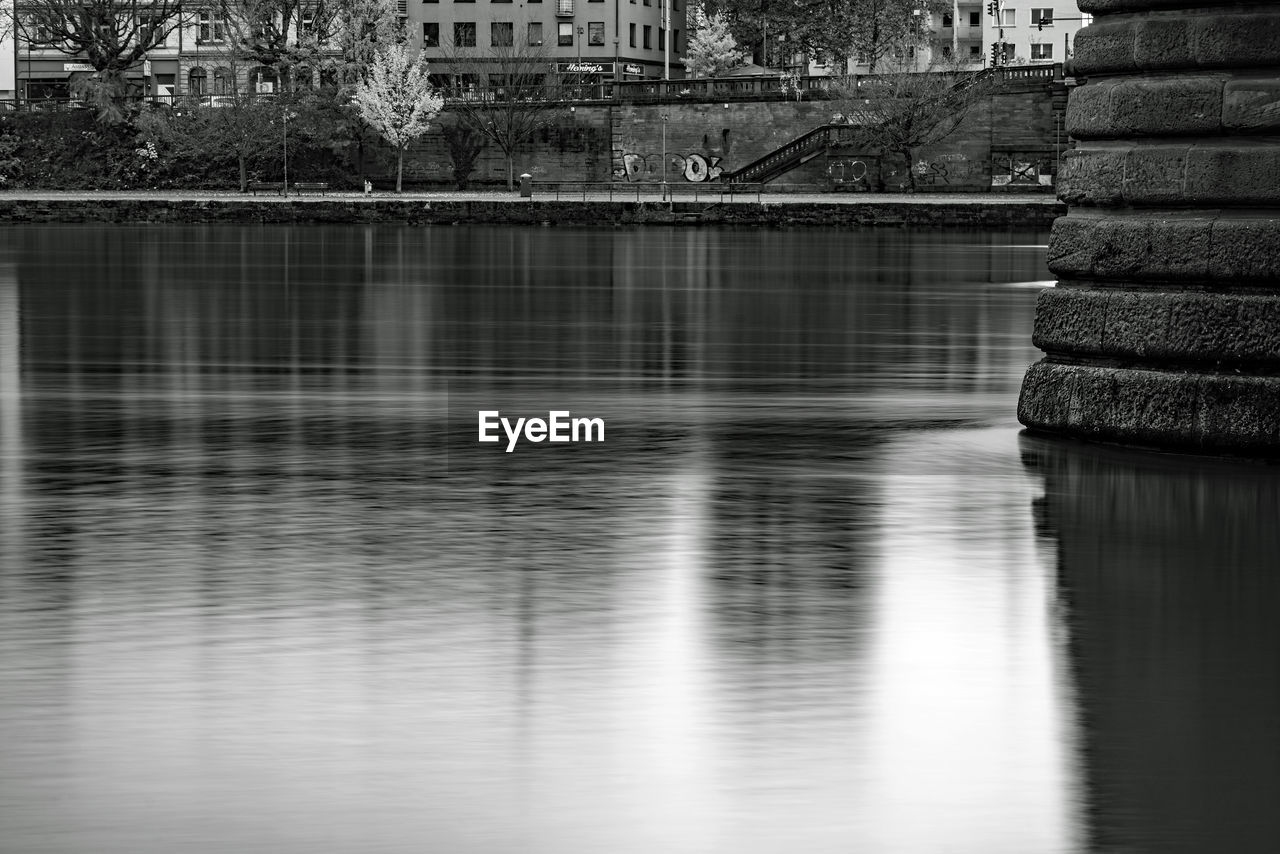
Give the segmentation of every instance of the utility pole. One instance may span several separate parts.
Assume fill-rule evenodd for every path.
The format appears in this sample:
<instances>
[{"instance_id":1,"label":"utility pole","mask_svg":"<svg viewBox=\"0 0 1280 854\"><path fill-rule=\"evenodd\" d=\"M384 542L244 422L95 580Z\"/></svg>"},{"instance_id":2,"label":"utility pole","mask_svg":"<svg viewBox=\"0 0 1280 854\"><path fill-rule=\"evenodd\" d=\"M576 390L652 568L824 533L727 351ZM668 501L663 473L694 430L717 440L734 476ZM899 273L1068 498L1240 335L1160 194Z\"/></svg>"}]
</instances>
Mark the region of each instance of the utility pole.
<instances>
[{"instance_id":1,"label":"utility pole","mask_svg":"<svg viewBox=\"0 0 1280 854\"><path fill-rule=\"evenodd\" d=\"M664 80L670 80L670 49L671 39L670 16L670 8L671 0L660 0L662 7L662 14L664 38L663 39L664 43L663 47L664 53Z\"/></svg>"}]
</instances>

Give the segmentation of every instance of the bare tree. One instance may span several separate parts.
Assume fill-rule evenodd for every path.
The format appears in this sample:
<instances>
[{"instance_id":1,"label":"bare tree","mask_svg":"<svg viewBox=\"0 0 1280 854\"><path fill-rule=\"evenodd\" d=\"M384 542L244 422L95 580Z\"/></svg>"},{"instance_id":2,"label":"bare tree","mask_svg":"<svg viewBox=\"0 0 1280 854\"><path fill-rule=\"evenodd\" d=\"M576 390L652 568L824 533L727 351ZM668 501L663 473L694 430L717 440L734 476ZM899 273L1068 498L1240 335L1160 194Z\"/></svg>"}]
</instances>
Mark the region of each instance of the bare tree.
<instances>
[{"instance_id":1,"label":"bare tree","mask_svg":"<svg viewBox=\"0 0 1280 854\"><path fill-rule=\"evenodd\" d=\"M910 191L915 192L914 152L919 148L941 142L956 132L975 106L984 100L989 92L989 75L984 72L968 72L952 65L925 72L898 70L885 74L842 81L831 90L843 114L859 128L856 138L860 144L894 154L902 158L908 174Z\"/></svg>"},{"instance_id":2,"label":"bare tree","mask_svg":"<svg viewBox=\"0 0 1280 854\"><path fill-rule=\"evenodd\" d=\"M252 67L265 67L276 73L281 90L290 91L293 87L294 70L301 66L312 69L338 53L335 43L344 20L344 6L347 0L214 0L228 34L228 50L240 61Z\"/></svg>"},{"instance_id":3,"label":"bare tree","mask_svg":"<svg viewBox=\"0 0 1280 854\"><path fill-rule=\"evenodd\" d=\"M514 188L514 157L519 148L531 142L539 131L554 123L556 109L568 94L553 62L541 48L513 45L505 47L496 47L481 55L456 44L449 50L447 60L454 73L453 85L448 93L450 106L460 124L470 128L502 150L507 163L508 189Z\"/></svg>"},{"instance_id":4,"label":"bare tree","mask_svg":"<svg viewBox=\"0 0 1280 854\"><path fill-rule=\"evenodd\" d=\"M52 49L71 56L81 57L95 69L91 75L75 82L75 93L97 107L100 120L114 122L123 116L117 100L127 92L125 76L127 70L138 64L151 50L164 43L180 20L181 0L24 0L17 9L16 22L19 36L30 44Z\"/></svg>"}]
</instances>

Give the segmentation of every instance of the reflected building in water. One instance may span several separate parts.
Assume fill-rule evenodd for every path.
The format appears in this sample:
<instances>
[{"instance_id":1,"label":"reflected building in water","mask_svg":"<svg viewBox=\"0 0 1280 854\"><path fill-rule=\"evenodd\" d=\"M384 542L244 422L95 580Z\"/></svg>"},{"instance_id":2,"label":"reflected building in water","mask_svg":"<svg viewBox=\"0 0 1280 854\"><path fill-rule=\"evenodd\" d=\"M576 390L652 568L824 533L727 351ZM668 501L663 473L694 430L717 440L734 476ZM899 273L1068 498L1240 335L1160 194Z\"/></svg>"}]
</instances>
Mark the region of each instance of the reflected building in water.
<instances>
[{"instance_id":1,"label":"reflected building in water","mask_svg":"<svg viewBox=\"0 0 1280 854\"><path fill-rule=\"evenodd\" d=\"M1023 461L1045 488L1034 509L1038 530L1056 549L1058 596L1063 612L1080 723L1080 763L1088 796L1087 851L1268 852L1280 837L1280 695L1280 574L1276 574L1280 545L1280 482L1271 468L1188 457L1115 451L1071 443L1024 438Z\"/></svg>"},{"instance_id":2,"label":"reflected building in water","mask_svg":"<svg viewBox=\"0 0 1280 854\"><path fill-rule=\"evenodd\" d=\"M269 843L274 850L440 850L842 852L1169 850L1257 850L1277 830L1263 807L1277 799L1274 578L1276 488L1264 470L1142 462L1148 458L1017 439L1012 405L1032 349L1026 336L1044 260L1035 236L875 231L837 234L690 229L283 228L12 229L0 258L0 540L0 828L25 851L218 851ZM556 406L606 418L605 445L502 449L474 442L477 407L532 414Z\"/></svg>"}]
</instances>

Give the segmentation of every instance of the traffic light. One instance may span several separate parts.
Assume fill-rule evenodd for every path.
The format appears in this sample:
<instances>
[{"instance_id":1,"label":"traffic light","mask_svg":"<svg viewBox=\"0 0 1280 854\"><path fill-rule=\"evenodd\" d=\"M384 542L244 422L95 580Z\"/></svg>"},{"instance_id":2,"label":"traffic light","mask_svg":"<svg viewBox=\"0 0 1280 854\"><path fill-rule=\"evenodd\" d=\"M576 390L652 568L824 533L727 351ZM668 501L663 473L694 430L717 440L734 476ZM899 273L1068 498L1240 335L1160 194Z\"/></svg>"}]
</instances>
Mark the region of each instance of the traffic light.
<instances>
[{"instance_id":1,"label":"traffic light","mask_svg":"<svg viewBox=\"0 0 1280 854\"><path fill-rule=\"evenodd\" d=\"M991 67L995 68L1002 64L1001 60L1003 56L1002 46L998 42L991 45Z\"/></svg>"},{"instance_id":2,"label":"traffic light","mask_svg":"<svg viewBox=\"0 0 1280 854\"><path fill-rule=\"evenodd\" d=\"M1045 26L1049 26L1053 25L1052 12L1049 10L1047 14L1043 14L1037 25L1038 30L1042 31Z\"/></svg>"},{"instance_id":3,"label":"traffic light","mask_svg":"<svg viewBox=\"0 0 1280 854\"><path fill-rule=\"evenodd\" d=\"M997 17L998 4L993 0L987 4L987 8L988 14L992 17Z\"/></svg>"}]
</instances>

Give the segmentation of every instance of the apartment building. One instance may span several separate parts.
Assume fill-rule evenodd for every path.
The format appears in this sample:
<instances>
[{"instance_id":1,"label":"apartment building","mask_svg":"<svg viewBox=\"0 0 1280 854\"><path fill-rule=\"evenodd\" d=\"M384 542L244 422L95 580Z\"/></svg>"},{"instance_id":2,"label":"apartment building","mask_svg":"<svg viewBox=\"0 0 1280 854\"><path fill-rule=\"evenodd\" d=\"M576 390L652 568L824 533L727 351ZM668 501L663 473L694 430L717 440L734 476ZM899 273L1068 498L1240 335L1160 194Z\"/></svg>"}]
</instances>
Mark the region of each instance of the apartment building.
<instances>
[{"instance_id":1,"label":"apartment building","mask_svg":"<svg viewBox=\"0 0 1280 854\"><path fill-rule=\"evenodd\" d=\"M1002 57L1004 64L1060 63L1070 58L1076 33L1091 21L1091 17L1080 12L1075 0L988 0L983 9L985 56L988 65L994 57ZM999 45L993 53L992 45Z\"/></svg>"},{"instance_id":2,"label":"apartment building","mask_svg":"<svg viewBox=\"0 0 1280 854\"><path fill-rule=\"evenodd\" d=\"M87 60L61 52L49 46L39 32L28 32L29 27L16 27L13 40L12 69L16 96L23 99L68 98L72 82L78 77L93 74L95 69ZM126 72L126 80L135 94L174 94L178 84L178 62L181 45L181 35L176 31L169 34L165 41L149 52L145 59Z\"/></svg>"},{"instance_id":3,"label":"apartment building","mask_svg":"<svg viewBox=\"0 0 1280 854\"><path fill-rule=\"evenodd\" d=\"M1005 65L1018 64L1058 63L1068 58L1076 33L1089 23L1090 17L1081 13L1074 0L975 0L954 4L952 12L931 15L926 23L931 35L925 44L911 48L879 65L877 71L889 66L922 71L940 64L956 64L969 70L992 66L993 60ZM865 58L853 57L843 73L866 74L872 70ZM840 74L840 69L817 63L810 65L810 74Z\"/></svg>"},{"instance_id":4,"label":"apartment building","mask_svg":"<svg viewBox=\"0 0 1280 854\"><path fill-rule=\"evenodd\" d=\"M194 95L230 94L234 91L272 92L278 84L274 70L234 61L230 49L230 33L227 23L217 10L196 8L182 11L176 24L163 40L148 52L145 58L127 71L125 77L132 94L160 98ZM17 96L24 99L67 98L76 77L94 74L93 66L83 58L66 54L49 46L39 32L29 32L20 26L16 33L12 66Z\"/></svg>"},{"instance_id":5,"label":"apartment building","mask_svg":"<svg viewBox=\"0 0 1280 854\"><path fill-rule=\"evenodd\" d=\"M466 53L482 58L495 52L517 55L537 52L554 62L558 71L582 83L686 76L681 61L687 46L686 0L404 0L412 41L427 55L433 73L446 77L452 72L451 55Z\"/></svg>"}]
</instances>

